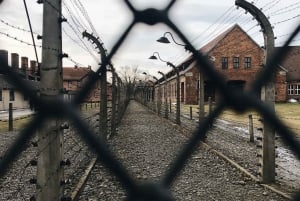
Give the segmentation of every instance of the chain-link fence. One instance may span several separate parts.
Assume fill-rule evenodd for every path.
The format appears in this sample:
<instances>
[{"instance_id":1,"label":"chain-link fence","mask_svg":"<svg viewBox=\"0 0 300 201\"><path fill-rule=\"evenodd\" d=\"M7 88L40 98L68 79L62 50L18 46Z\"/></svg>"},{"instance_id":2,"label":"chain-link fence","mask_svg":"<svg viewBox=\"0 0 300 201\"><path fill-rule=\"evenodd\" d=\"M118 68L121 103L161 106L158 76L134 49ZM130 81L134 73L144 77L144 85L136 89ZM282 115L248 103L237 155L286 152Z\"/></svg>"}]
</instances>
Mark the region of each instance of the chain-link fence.
<instances>
[{"instance_id":1,"label":"chain-link fence","mask_svg":"<svg viewBox=\"0 0 300 201\"><path fill-rule=\"evenodd\" d=\"M63 118L69 121L78 132L76 132L83 140L88 147L99 159L119 180L121 184L127 192L128 196L127 200L174 200L169 190L174 181L180 173L189 158L201 140L204 140L214 121L222 112L227 107L233 108L236 112L244 112L247 108L255 109L260 113L268 124L273 126L281 137L282 141L289 146L298 157L300 156L300 146L294 135L266 104L259 99L256 94L263 86L269 83L276 70L276 66L285 56L289 45L291 41L298 33L300 29L300 25L297 26L283 47L274 52L268 60L262 72L258 75L250 90L242 92L233 90L227 86L223 76L218 73L210 61L193 47L189 41L178 27L173 22L168 16L170 10L176 2L175 0L170 1L166 8L161 10L150 8L142 11L136 10L129 0L124 1L134 16L133 20L123 33L102 63L96 74L101 76L93 75L78 93L73 102L66 102L58 98L49 100L40 98L30 86L19 77L15 71L11 68L1 59L0 64L2 72L7 75L9 79L23 94L27 94L38 109L37 113L30 122L20 133L16 135L14 142L9 145L2 156L0 163L0 176L3 178L7 175L12 165L16 165L17 158L23 154L28 148L28 144L33 140L36 130L46 123L49 118ZM160 181L156 182L142 183L138 183L130 175L125 167L116 158L106 144L104 138L100 138L96 131L91 126L86 119L82 118L77 106L84 98L88 93L97 79L101 79L103 73L118 49L120 48L132 29L138 23L144 23L148 25L154 25L158 23L164 23L176 33L187 46L191 52L201 71L212 80L221 93L222 101L219 101L212 112L202 121L198 125L197 129L193 132L186 146L181 150L172 165ZM121 90L118 104L124 107L118 112L123 113L125 107L129 100L129 90L121 84L118 84L118 90ZM83 144L77 142L77 146L69 148L75 153L85 148ZM21 187L15 187L10 194L12 195L17 192ZM164 108L170 110L170 105L166 101ZM73 139L73 133L69 133L68 141ZM19 167L27 167L26 161L22 163ZM34 178L29 181L35 183ZM29 168L23 168L25 172ZM32 173L24 173L27 176ZM59 136L53 136L54 139ZM52 176L56 176L54 172Z\"/></svg>"}]
</instances>

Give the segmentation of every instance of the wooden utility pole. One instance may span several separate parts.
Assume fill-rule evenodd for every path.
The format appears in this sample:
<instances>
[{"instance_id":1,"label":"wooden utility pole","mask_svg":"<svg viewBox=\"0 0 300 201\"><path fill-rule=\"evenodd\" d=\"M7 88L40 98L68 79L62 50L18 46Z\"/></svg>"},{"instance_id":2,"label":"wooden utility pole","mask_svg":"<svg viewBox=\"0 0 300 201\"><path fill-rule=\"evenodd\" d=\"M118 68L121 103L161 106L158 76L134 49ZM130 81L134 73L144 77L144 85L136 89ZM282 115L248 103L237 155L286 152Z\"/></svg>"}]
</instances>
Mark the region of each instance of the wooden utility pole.
<instances>
[{"instance_id":1,"label":"wooden utility pole","mask_svg":"<svg viewBox=\"0 0 300 201\"><path fill-rule=\"evenodd\" d=\"M55 118L43 123L40 127L41 128L38 132L38 152L37 175L37 186L36 195L37 201L46 201L61 200L63 193L63 187L60 182L63 181L63 168L61 164L63 153L63 131L60 127L62 122L59 118ZM40 85L40 94L41 98L45 103L54 99L61 95L63 86L62 79L62 42L61 25L62 21L61 10L61 0L51 0L43 3L43 26L42 59L42 63L40 73L41 78Z\"/></svg>"},{"instance_id":2,"label":"wooden utility pole","mask_svg":"<svg viewBox=\"0 0 300 201\"><path fill-rule=\"evenodd\" d=\"M266 122L268 121L263 121L263 131L262 142L258 146L260 149L257 155L259 158L259 163L260 171L259 169L260 178L263 183L271 183L275 181L275 131L273 127ZM259 8L256 7L252 4L244 0L236 0L235 4L243 8L251 14L259 23L261 27L264 37L265 53L264 66L265 68L274 50L274 35L272 27L268 19ZM274 105L275 99L274 78L262 87L261 92L261 98L265 103L269 109L273 111L275 116L275 112Z\"/></svg>"}]
</instances>

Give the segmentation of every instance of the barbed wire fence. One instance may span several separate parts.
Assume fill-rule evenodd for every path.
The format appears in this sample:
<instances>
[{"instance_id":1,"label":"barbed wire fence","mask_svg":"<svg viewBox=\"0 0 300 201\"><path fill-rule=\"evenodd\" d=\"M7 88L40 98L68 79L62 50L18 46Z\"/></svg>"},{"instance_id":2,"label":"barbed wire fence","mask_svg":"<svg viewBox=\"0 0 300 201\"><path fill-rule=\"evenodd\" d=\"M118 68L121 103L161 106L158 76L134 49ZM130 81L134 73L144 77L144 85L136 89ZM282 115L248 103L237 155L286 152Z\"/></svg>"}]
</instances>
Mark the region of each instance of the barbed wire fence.
<instances>
[{"instance_id":1,"label":"barbed wire fence","mask_svg":"<svg viewBox=\"0 0 300 201\"><path fill-rule=\"evenodd\" d=\"M262 87L269 79L275 70L274 66L280 62L284 57L288 45L299 32L300 25L298 25L283 47L273 54L271 59L266 64L266 68L260 75L250 91L240 94L240 92L232 91L226 87L225 82L223 77L215 71L211 63L193 47L187 39L171 20L169 19L167 14L176 1L174 0L169 3L165 9L159 10L152 8L140 11L136 10L130 1L125 1L125 3L134 15L134 19L124 32L110 52L104 60L95 75L91 75L90 78L80 91L73 102L66 102L58 98L50 100L43 100L22 80L17 75L3 60L0 60L0 65L5 73L9 76L9 80L15 84L24 94L28 94L35 104L39 109L36 116L32 120L17 136L15 140L5 151L0 162L0 174L1 178L8 174L10 165L23 153L27 146L34 137L35 132L45 121L48 117L64 117L69 120L78 132L76 132L88 146L91 151L98 156L100 161L117 177L128 194L127 200L173 200L169 190L170 185L174 182L186 162L199 142L205 139L207 133L215 119L224 110L225 106L229 106L239 112L243 112L248 108L255 108L266 120L276 128L284 143L288 144L297 156L300 157L300 147L292 132L288 129L269 108L254 95L258 88ZM99 139L98 135L88 122L89 120L83 119L78 111L77 106L83 99L98 79L104 68L109 65L112 57L120 47L125 39L129 34L135 24L139 22L152 25L162 22L169 26L191 49L193 56L205 74L212 79L216 81L216 85L222 92L223 99L207 117L204 121L200 122L197 129L193 132L191 137L186 146L179 153L173 164L164 176L161 181L139 184L129 174L125 167L117 160L107 146L104 140ZM78 146L72 152L82 151L83 147L71 133L67 140L73 141ZM128 94L125 86L122 94L124 103L128 103ZM35 145L39 144L39 140L30 143ZM27 167L27 162L19 167ZM53 136L53 140L60 136ZM57 198L63 195L56 195ZM51 176L56 176L54 172ZM31 183L35 183L34 178ZM46 188L49 186L42 186Z\"/></svg>"}]
</instances>

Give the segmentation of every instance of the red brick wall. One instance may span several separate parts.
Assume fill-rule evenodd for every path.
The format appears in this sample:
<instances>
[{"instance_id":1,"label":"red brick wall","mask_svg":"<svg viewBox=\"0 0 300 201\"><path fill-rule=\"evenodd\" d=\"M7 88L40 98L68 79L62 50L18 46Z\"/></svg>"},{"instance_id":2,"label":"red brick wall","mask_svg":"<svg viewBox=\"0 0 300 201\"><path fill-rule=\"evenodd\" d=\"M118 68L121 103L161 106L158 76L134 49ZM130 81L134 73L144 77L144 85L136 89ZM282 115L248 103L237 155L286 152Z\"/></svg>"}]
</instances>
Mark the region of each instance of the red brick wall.
<instances>
[{"instance_id":1,"label":"red brick wall","mask_svg":"<svg viewBox=\"0 0 300 201\"><path fill-rule=\"evenodd\" d=\"M263 62L263 50L247 35L243 31L236 26L224 39L220 41L220 43L208 54L215 58L214 64L217 70L224 76L227 81L232 80L244 80L246 83L246 88L249 87L250 83L254 80L257 74L260 70ZM221 58L224 57L228 57L228 69L222 69ZM251 68L244 68L244 57L251 57ZM235 69L233 67L233 57L239 57L239 68Z\"/></svg>"},{"instance_id":2,"label":"red brick wall","mask_svg":"<svg viewBox=\"0 0 300 201\"><path fill-rule=\"evenodd\" d=\"M287 87L286 76L286 72L284 71L280 71L276 73L275 80L275 101L278 102L283 102L287 100Z\"/></svg>"},{"instance_id":3,"label":"red brick wall","mask_svg":"<svg viewBox=\"0 0 300 201\"><path fill-rule=\"evenodd\" d=\"M225 77L226 81L234 80L238 80L245 81L245 88L247 89L256 78L258 73L261 71L264 57L264 51L250 38L240 29L236 27L208 54L215 58L214 64L218 72L219 72ZM275 91L276 93L275 97L275 101L285 101L287 96L286 73L283 71L277 71L275 78ZM228 57L228 69L222 69L221 58L224 57ZM251 57L251 68L245 68L244 63L244 57ZM233 57L239 57L239 68L233 68Z\"/></svg>"},{"instance_id":4,"label":"red brick wall","mask_svg":"<svg viewBox=\"0 0 300 201\"><path fill-rule=\"evenodd\" d=\"M236 26L221 40L208 53L203 52L214 58L213 64L218 72L222 74L227 82L230 81L244 81L246 90L251 84L256 78L258 73L261 71L264 57L264 53L263 49L258 46L246 33L237 26ZM198 87L199 73L197 67L194 67L183 74L192 74L192 76L185 76L185 104L198 104ZM287 92L286 79L286 75L281 71L277 73L275 81L276 101L285 101ZM221 60L222 57L228 57L228 69L222 69L222 65ZM245 57L251 57L251 67L246 69L244 61ZM233 58L238 56L239 60L239 68L233 68ZM175 102L175 97L174 94L171 98L172 102ZM172 79L171 84L176 83L176 79ZM209 77L204 79L208 81ZM209 81L213 83L213 79ZM218 94L215 95L217 98Z\"/></svg>"},{"instance_id":5,"label":"red brick wall","mask_svg":"<svg viewBox=\"0 0 300 201\"><path fill-rule=\"evenodd\" d=\"M198 88L199 76L199 72L197 68L195 67L185 73L185 75L193 75L191 76L185 76L186 80L186 91L185 104L194 104L194 105L198 104Z\"/></svg>"},{"instance_id":6,"label":"red brick wall","mask_svg":"<svg viewBox=\"0 0 300 201\"><path fill-rule=\"evenodd\" d=\"M78 81L64 80L63 82L63 86L66 91L70 91L72 94L76 94L84 84L86 82L86 78L85 78L78 83ZM92 88L87 96L84 101L85 102L99 102L100 98L100 81L97 81L93 88ZM108 94L111 94L111 87L108 86ZM70 81L70 85L69 83Z\"/></svg>"}]
</instances>

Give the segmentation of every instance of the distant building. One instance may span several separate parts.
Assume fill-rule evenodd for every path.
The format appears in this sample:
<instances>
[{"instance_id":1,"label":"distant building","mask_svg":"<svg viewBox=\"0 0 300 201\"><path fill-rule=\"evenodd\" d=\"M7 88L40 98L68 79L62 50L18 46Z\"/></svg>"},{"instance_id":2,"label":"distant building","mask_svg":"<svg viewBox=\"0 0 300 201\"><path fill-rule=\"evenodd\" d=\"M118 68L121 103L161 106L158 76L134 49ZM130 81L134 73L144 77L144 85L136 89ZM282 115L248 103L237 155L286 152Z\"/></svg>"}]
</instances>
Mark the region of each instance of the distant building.
<instances>
[{"instance_id":1,"label":"distant building","mask_svg":"<svg viewBox=\"0 0 300 201\"><path fill-rule=\"evenodd\" d=\"M2 71L0 73L0 110L8 110L9 106L9 103L12 103L14 109L19 109L32 108L32 104L28 96L19 91L17 86L13 85L8 76ZM31 61L31 68L28 67L28 57L21 57L21 69L19 63L19 55L16 53L11 53L11 67L17 71L18 76L26 82L31 88L37 92L39 91L39 79L36 72L37 70L37 65L35 61ZM6 66L8 63L8 52L5 50L0 50L0 57Z\"/></svg>"},{"instance_id":2,"label":"distant building","mask_svg":"<svg viewBox=\"0 0 300 201\"><path fill-rule=\"evenodd\" d=\"M92 71L90 67L80 67L74 66L76 67L64 67L63 70L63 85L65 93L64 96L66 100L72 100L86 82L88 80L89 76L90 75L95 73L96 72ZM87 97L85 98L84 102L99 102L100 100L100 79L99 79L90 90ZM109 83L108 86L108 95L111 94L110 85Z\"/></svg>"},{"instance_id":3,"label":"distant building","mask_svg":"<svg viewBox=\"0 0 300 201\"><path fill-rule=\"evenodd\" d=\"M283 68L287 69L287 76L286 80L287 84L287 93L286 98L289 99L296 99L300 102L300 46L290 46L286 56L280 64Z\"/></svg>"},{"instance_id":4,"label":"distant building","mask_svg":"<svg viewBox=\"0 0 300 201\"><path fill-rule=\"evenodd\" d=\"M250 87L251 83L255 81L257 75L261 70L263 66L264 51L240 26L236 24L202 47L199 51L209 59L215 67L215 70L219 73L224 76L228 87L242 90ZM193 58L190 58L178 66L180 73L180 97L181 103L188 104L197 104L199 96L199 71L196 63ZM287 87L286 77L288 70L282 66L278 66L275 78L275 89L276 101L286 101ZM218 90L214 84L214 80L209 79L208 77L204 77L204 90L205 102L210 97L214 100L218 99L219 95ZM168 81L168 93L172 102L176 102L176 75L174 71L170 71L167 75ZM162 78L161 80L162 84L164 82Z\"/></svg>"}]
</instances>

